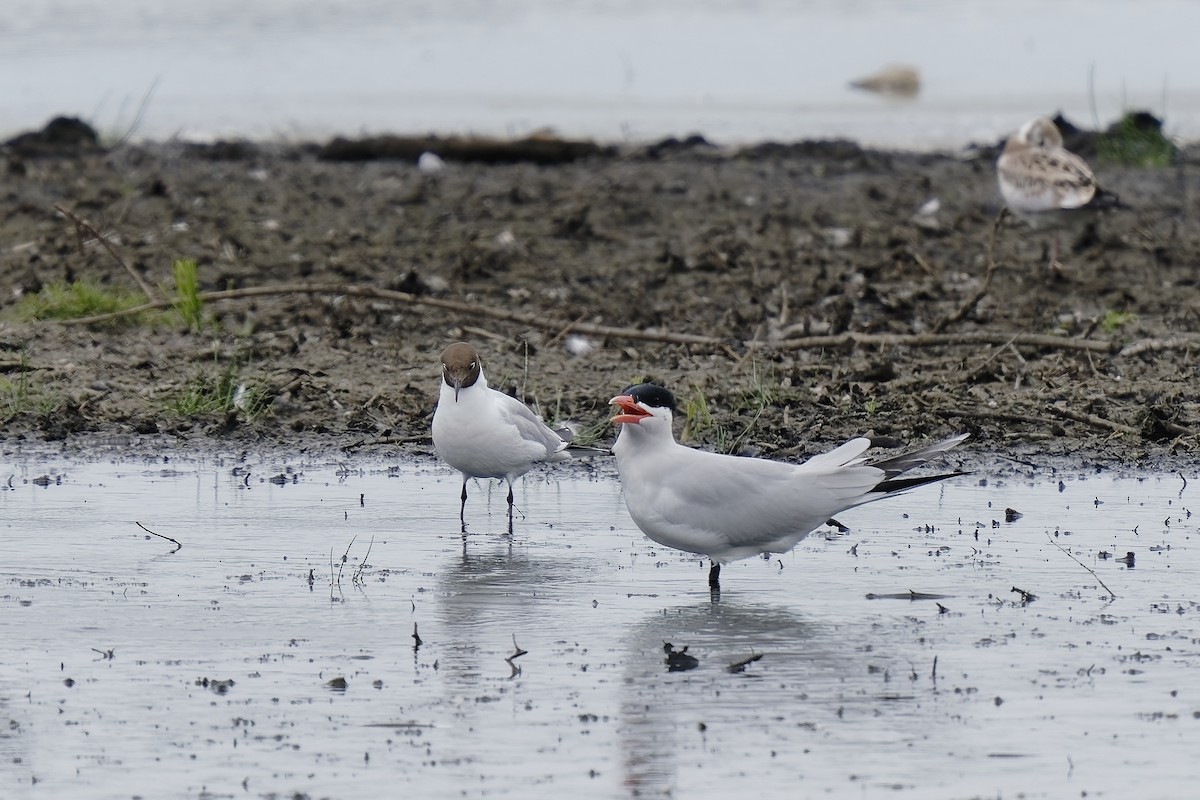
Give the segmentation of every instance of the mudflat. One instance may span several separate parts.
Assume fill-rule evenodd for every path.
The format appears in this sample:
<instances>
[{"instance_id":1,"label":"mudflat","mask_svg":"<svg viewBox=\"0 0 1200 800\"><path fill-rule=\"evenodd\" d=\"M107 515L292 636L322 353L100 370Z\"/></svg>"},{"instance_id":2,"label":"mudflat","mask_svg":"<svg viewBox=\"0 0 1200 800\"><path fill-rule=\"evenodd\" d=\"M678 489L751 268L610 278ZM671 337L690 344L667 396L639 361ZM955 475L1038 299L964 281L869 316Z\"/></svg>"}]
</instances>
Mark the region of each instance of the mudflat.
<instances>
[{"instance_id":1,"label":"mudflat","mask_svg":"<svg viewBox=\"0 0 1200 800\"><path fill-rule=\"evenodd\" d=\"M1044 459L1173 470L1197 461L1200 420L1195 371L1200 303L1200 156L1186 148L1164 169L1093 165L1101 182L1129 205L1082 232L1040 233L1000 214L993 145L955 153L881 152L840 140L723 149L697 139L638 146L442 147L443 169L417 168L417 144L156 143L7 150L0 232L0 416L6 449L44 442L197 443L383 453L430 450L429 423L439 387L438 355L449 342L465 338L480 348L492 385L515 393L552 421L574 420L587 439L610 440L608 399L632 382L658 380L675 391L684 441L716 449L795 459L868 431L909 443L970 430L968 450L1035 463ZM95 322L30 318L30 298L75 280L166 307ZM201 304L191 323L172 306L178 260L195 260Z\"/></svg>"}]
</instances>

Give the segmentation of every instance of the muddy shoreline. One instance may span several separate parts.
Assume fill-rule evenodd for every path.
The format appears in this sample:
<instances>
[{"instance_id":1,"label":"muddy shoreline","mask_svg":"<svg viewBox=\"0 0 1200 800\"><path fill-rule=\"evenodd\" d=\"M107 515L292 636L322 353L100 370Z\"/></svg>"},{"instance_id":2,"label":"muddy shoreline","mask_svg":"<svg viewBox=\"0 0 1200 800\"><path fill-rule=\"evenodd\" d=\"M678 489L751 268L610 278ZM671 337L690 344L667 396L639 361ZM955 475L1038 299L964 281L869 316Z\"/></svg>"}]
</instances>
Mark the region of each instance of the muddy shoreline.
<instances>
[{"instance_id":1,"label":"muddy shoreline","mask_svg":"<svg viewBox=\"0 0 1200 800\"><path fill-rule=\"evenodd\" d=\"M992 237L999 205L990 146L953 154L870 151L849 142L811 142L725 150L696 139L640 147L572 149L558 160L449 158L436 174L418 169L410 151L336 160L327 145L153 143L104 148L74 144L50 152L6 150L0 269L0 443L6 453L111 448L135 455L174 450L254 450L381 457L430 451L428 425L437 391L437 355L448 342L466 338L480 347L491 382L605 442L606 400L630 382L653 378L673 388L686 412L680 435L697 446L795 459L867 430L912 442L970 430L969 458L1177 471L1200 463L1200 410L1194 389L1200 283L1199 157L1192 148L1161 170L1095 164L1100 180L1132 207L1063 249L1061 270L1049 269L1051 237L1008 222ZM137 296L139 286L101 242L54 210L57 203L95 227L155 296L170 296L176 259L195 259L201 292L289 286L291 291L205 302L198 328L170 309L88 326L28 317L23 300L58 282L82 281ZM242 391L237 404L188 403L225 385ZM393 296L295 290L314 285L381 288Z\"/></svg>"}]
</instances>

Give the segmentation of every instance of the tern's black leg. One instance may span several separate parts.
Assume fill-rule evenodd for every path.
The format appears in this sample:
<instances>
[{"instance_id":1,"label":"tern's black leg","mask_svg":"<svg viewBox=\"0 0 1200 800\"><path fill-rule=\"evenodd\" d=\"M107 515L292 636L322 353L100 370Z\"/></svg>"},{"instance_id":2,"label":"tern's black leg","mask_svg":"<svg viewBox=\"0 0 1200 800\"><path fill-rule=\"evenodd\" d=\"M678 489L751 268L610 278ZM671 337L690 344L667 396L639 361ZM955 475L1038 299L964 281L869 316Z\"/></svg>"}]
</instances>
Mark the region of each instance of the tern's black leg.
<instances>
[{"instance_id":1,"label":"tern's black leg","mask_svg":"<svg viewBox=\"0 0 1200 800\"><path fill-rule=\"evenodd\" d=\"M708 577L708 584L711 591L720 592L720 587L719 578L721 567L719 562L712 561Z\"/></svg>"}]
</instances>

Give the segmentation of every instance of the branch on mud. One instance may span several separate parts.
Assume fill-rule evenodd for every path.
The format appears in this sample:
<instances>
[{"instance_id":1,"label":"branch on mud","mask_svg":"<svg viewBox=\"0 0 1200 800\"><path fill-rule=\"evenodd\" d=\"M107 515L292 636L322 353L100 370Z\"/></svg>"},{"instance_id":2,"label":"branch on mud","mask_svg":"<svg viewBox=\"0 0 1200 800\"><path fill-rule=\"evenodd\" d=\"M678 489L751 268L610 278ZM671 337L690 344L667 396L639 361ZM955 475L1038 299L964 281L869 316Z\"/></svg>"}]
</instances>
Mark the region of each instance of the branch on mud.
<instances>
[{"instance_id":1,"label":"branch on mud","mask_svg":"<svg viewBox=\"0 0 1200 800\"><path fill-rule=\"evenodd\" d=\"M1176 437L1196 437L1200 434L1195 430L1167 420L1158 420L1155 424L1167 432Z\"/></svg>"},{"instance_id":2,"label":"branch on mud","mask_svg":"<svg viewBox=\"0 0 1200 800\"><path fill-rule=\"evenodd\" d=\"M1200 337L1194 336L1181 335L1160 339L1147 339L1132 343L1120 350L1118 356L1122 357L1138 355L1145 353L1154 353L1166 350L1177 350L1200 346Z\"/></svg>"},{"instance_id":3,"label":"branch on mud","mask_svg":"<svg viewBox=\"0 0 1200 800\"><path fill-rule=\"evenodd\" d=\"M72 212L61 204L56 204L52 207L64 216L76 226L76 232L85 231L97 239L116 262L125 269L148 299L153 303L158 302L158 297L151 288L123 258L108 238L92 225Z\"/></svg>"},{"instance_id":4,"label":"branch on mud","mask_svg":"<svg viewBox=\"0 0 1200 800\"><path fill-rule=\"evenodd\" d=\"M1116 422L1091 414L1056 405L1047 405L1046 409L1051 413L1057 416L1086 424L1093 427L1118 433L1141 435L1141 430L1135 427Z\"/></svg>"},{"instance_id":5,"label":"branch on mud","mask_svg":"<svg viewBox=\"0 0 1200 800\"><path fill-rule=\"evenodd\" d=\"M871 346L922 347L987 345L1003 346L1010 344L1060 350L1072 350L1111 353L1118 347L1116 343L1046 334L976 331L959 333L943 334L871 334L850 332L836 335L826 335L802 337L768 344L764 347L782 350L809 349L824 347L840 347L852 344Z\"/></svg>"},{"instance_id":6,"label":"branch on mud","mask_svg":"<svg viewBox=\"0 0 1200 800\"><path fill-rule=\"evenodd\" d=\"M442 309L467 316L513 322L556 333L566 331L613 338L698 346L724 350L731 343L725 338L705 335L609 326L579 321L568 322L536 314L447 299L421 296L399 291L366 286L338 284L284 284L200 293L199 300L205 302L300 294L346 295ZM952 334L874 334L849 332L841 334L802 337L772 342L747 343L752 348L780 351L843 347L851 345L895 347L936 347L1011 344L1061 350L1079 350L1108 353L1119 347L1116 343L1046 334L977 331ZM99 323L173 306L173 301L162 300L123 310L89 317L55 321L61 324L80 325Z\"/></svg>"},{"instance_id":7,"label":"branch on mud","mask_svg":"<svg viewBox=\"0 0 1200 800\"><path fill-rule=\"evenodd\" d=\"M939 416L944 417L985 420L1001 422L1028 423L1036 424L1042 427L1049 427L1056 424L1051 420L1031 415L1026 413L1008 412L985 408L975 409L951 409L938 409L933 412Z\"/></svg>"},{"instance_id":8,"label":"branch on mud","mask_svg":"<svg viewBox=\"0 0 1200 800\"><path fill-rule=\"evenodd\" d=\"M24 373L42 370L54 370L56 367L49 365L30 364L26 358L12 360L0 360L0 373L15 372L20 372Z\"/></svg>"},{"instance_id":9,"label":"branch on mud","mask_svg":"<svg viewBox=\"0 0 1200 800\"><path fill-rule=\"evenodd\" d=\"M559 331L566 327L570 331L600 336L670 343L718 347L728 343L719 337L691 334L615 327L583 322L572 323L549 319L545 316L453 300L414 295L409 293L366 286L334 284L286 284L277 286L249 287L240 289L200 293L199 299L203 302L298 294L345 295L385 300L403 304L439 308L468 316L515 322L545 330ZM93 324L173 306L173 301L156 301L125 310L83 318L57 321L63 324Z\"/></svg>"},{"instance_id":10,"label":"branch on mud","mask_svg":"<svg viewBox=\"0 0 1200 800\"><path fill-rule=\"evenodd\" d=\"M938 416L948 418L958 418L1030 424L1034 424L1044 428L1053 428L1056 424L1053 420L1028 413L1013 411L1003 411L985 408L975 409L960 409L948 408L934 411ZM1095 415L1073 410L1063 406L1047 405L1047 410L1057 417L1082 423L1101 430L1123 434L1132 434L1147 438L1146 432L1139 428L1112 421ZM1193 437L1200 436L1200 432L1166 420L1160 420L1155 423L1163 431L1177 437Z\"/></svg>"}]
</instances>

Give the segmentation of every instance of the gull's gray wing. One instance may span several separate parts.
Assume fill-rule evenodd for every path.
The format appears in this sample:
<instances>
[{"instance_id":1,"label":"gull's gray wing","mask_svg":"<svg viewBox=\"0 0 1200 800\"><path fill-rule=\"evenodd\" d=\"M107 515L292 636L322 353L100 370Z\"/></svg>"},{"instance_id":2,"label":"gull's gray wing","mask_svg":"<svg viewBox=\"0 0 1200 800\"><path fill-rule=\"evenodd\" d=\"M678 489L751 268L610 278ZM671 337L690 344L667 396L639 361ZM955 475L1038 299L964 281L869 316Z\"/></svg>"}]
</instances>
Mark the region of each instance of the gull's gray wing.
<instances>
[{"instance_id":1,"label":"gull's gray wing","mask_svg":"<svg viewBox=\"0 0 1200 800\"><path fill-rule=\"evenodd\" d=\"M508 395L502 395L501 412L517 429L523 441L539 444L545 448L547 458L551 457L566 448L568 443L558 433L551 429L526 405Z\"/></svg>"}]
</instances>

